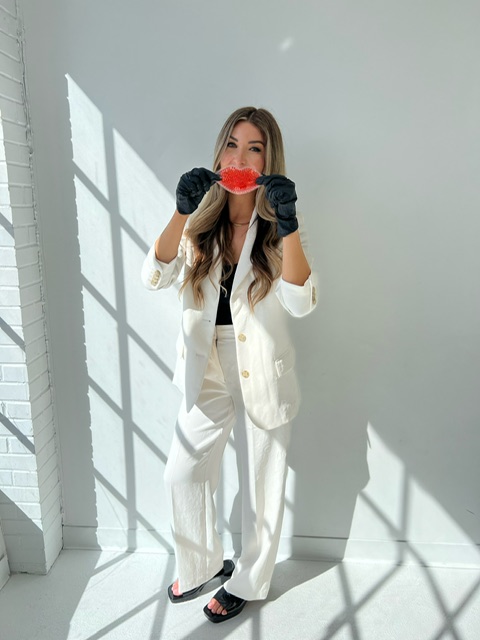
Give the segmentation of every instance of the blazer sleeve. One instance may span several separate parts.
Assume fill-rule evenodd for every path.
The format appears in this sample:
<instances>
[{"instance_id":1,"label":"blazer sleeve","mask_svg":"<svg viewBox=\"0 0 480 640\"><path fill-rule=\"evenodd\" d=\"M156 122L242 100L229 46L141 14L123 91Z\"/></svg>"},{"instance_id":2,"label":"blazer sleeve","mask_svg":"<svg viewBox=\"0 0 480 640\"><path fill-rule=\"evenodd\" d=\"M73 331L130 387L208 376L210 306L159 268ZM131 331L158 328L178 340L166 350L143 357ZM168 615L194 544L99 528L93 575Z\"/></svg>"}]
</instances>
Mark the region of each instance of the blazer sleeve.
<instances>
[{"instance_id":1,"label":"blazer sleeve","mask_svg":"<svg viewBox=\"0 0 480 640\"><path fill-rule=\"evenodd\" d=\"M313 271L303 285L298 285L286 282L283 278L280 278L277 284L275 292L281 303L290 314L295 317L302 317L312 312L315 308L317 304L317 279L316 275ZM297 215L299 222L299 230L301 243L308 262L311 268L313 262L310 257L308 251L308 241L302 215Z\"/></svg>"},{"instance_id":2,"label":"blazer sleeve","mask_svg":"<svg viewBox=\"0 0 480 640\"><path fill-rule=\"evenodd\" d=\"M141 278L145 287L150 290L157 290L169 287L175 283L178 279L185 262L186 253L185 240L183 236L179 246L177 255L171 262L165 263L157 260L155 256L155 243L149 250L143 264L141 272Z\"/></svg>"}]
</instances>

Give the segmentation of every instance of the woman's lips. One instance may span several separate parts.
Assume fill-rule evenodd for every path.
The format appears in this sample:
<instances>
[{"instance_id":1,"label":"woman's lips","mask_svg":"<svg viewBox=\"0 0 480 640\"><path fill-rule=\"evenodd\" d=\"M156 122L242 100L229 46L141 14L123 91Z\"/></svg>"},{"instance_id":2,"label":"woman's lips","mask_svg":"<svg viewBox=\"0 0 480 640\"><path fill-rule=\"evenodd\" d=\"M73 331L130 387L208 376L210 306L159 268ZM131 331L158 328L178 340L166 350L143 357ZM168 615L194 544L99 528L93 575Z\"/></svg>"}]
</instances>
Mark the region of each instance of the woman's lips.
<instances>
[{"instance_id":1,"label":"woman's lips","mask_svg":"<svg viewBox=\"0 0 480 640\"><path fill-rule=\"evenodd\" d=\"M244 194L253 191L259 187L255 180L262 175L253 168L249 167L240 168L229 166L217 172L223 179L217 183L228 191L235 194Z\"/></svg>"}]
</instances>

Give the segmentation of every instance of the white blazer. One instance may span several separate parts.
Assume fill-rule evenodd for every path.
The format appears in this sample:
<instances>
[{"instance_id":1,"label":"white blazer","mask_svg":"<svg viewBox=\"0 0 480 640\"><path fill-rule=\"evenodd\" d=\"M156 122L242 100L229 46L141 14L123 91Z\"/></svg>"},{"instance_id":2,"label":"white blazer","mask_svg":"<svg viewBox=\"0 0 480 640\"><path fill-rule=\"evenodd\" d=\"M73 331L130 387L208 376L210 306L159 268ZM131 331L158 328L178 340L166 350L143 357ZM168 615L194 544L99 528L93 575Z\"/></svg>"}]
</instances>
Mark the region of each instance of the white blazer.
<instances>
[{"instance_id":1,"label":"white blazer","mask_svg":"<svg viewBox=\"0 0 480 640\"><path fill-rule=\"evenodd\" d=\"M250 311L247 296L248 287L254 279L250 256L256 235L257 225L253 223L257 215L254 209L234 279L230 302L232 321L236 337L237 357L244 403L249 416L255 425L264 429L273 429L293 419L298 412L300 397L296 375L294 370L295 353L287 328L287 313L297 317L305 316L314 309L317 303L316 289L312 275L300 286L285 282L281 277L274 282L268 295ZM178 355L173 381L185 395L187 412L194 406L200 392L213 343L222 271L222 264L217 264L211 279L207 278L202 284L205 302L204 307L200 309L195 303L191 286L187 286L183 292L183 304L182 325L178 343ZM193 262L193 248L184 236L179 246L178 255L168 265L155 259L155 246L151 247L145 259L142 270L142 282L149 290L159 290L170 286L177 281L183 266L186 273ZM304 231L300 225L300 236L304 251L306 247Z\"/></svg>"}]
</instances>

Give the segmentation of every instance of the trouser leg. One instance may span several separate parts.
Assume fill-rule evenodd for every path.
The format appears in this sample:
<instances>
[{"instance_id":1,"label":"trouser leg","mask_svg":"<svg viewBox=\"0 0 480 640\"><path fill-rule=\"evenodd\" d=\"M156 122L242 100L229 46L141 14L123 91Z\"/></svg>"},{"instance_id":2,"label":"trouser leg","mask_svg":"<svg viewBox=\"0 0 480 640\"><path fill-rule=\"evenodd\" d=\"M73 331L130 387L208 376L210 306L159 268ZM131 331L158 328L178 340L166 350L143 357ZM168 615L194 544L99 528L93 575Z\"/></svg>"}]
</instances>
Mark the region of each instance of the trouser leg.
<instances>
[{"instance_id":1,"label":"trouser leg","mask_svg":"<svg viewBox=\"0 0 480 640\"><path fill-rule=\"evenodd\" d=\"M243 403L233 334L221 331L218 336L225 335L225 339L217 342L219 360L224 374L227 388L234 400L236 419L234 427L234 434L242 495L242 552L232 576L224 585L227 590L237 596L247 600L263 599L267 597L274 568L281 532L284 509L285 485L288 468L287 463L287 454L291 433L290 422L273 430L263 430L255 426L249 418Z\"/></svg>"},{"instance_id":2,"label":"trouser leg","mask_svg":"<svg viewBox=\"0 0 480 640\"><path fill-rule=\"evenodd\" d=\"M263 599L267 597L274 569L281 533L284 510L285 486L288 468L286 458L292 425L287 424L272 430L265 431L251 424L247 417L245 429L235 429L236 447L241 440L242 453L246 452L241 462L242 492L242 551L232 578L225 585L226 589L236 595L247 600Z\"/></svg>"},{"instance_id":3,"label":"trouser leg","mask_svg":"<svg viewBox=\"0 0 480 640\"><path fill-rule=\"evenodd\" d=\"M226 390L214 345L202 389L196 404L189 413L182 403L164 476L167 495L170 500L172 528L176 549L176 556L180 591L184 592L196 587L208 580L223 567L223 547L216 529L216 513L213 496L218 484L222 457L235 417L232 399Z\"/></svg>"}]
</instances>

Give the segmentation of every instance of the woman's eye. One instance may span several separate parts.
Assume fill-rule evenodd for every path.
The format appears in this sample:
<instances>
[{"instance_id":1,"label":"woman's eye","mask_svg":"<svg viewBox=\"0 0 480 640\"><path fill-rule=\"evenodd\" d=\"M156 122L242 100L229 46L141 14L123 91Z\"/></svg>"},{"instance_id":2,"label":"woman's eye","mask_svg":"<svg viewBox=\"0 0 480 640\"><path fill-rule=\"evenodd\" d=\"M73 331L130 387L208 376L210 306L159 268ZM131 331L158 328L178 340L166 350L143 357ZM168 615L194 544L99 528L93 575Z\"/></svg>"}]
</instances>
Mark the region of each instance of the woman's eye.
<instances>
[{"instance_id":1,"label":"woman's eye","mask_svg":"<svg viewBox=\"0 0 480 640\"><path fill-rule=\"evenodd\" d=\"M257 147L252 147L251 150L257 153L260 153L261 151L261 149Z\"/></svg>"},{"instance_id":2,"label":"woman's eye","mask_svg":"<svg viewBox=\"0 0 480 640\"><path fill-rule=\"evenodd\" d=\"M231 148L235 148L236 146L234 142L228 142L227 145L227 149L228 147Z\"/></svg>"}]
</instances>

